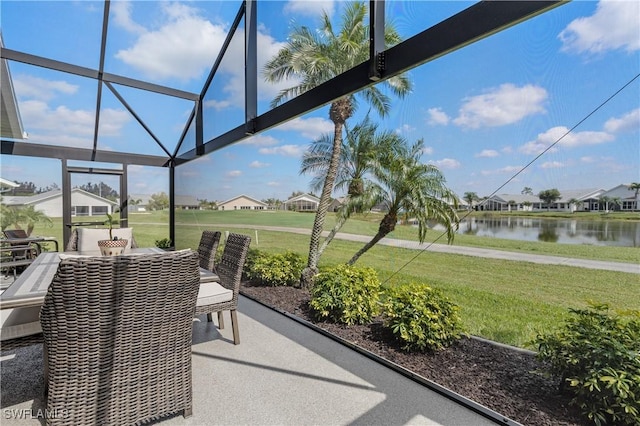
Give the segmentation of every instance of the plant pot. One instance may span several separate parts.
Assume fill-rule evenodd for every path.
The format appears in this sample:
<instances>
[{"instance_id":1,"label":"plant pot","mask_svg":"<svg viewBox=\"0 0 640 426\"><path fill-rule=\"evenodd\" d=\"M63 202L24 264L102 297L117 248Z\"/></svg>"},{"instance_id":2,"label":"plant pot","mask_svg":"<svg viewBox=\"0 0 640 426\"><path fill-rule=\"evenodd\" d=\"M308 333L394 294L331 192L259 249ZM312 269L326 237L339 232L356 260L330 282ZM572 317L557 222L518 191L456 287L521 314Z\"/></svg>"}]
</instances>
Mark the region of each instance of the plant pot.
<instances>
[{"instance_id":1,"label":"plant pot","mask_svg":"<svg viewBox=\"0 0 640 426\"><path fill-rule=\"evenodd\" d=\"M128 239L120 239L118 240L99 240L98 245L103 256L115 256L123 254L124 251L128 243Z\"/></svg>"}]
</instances>

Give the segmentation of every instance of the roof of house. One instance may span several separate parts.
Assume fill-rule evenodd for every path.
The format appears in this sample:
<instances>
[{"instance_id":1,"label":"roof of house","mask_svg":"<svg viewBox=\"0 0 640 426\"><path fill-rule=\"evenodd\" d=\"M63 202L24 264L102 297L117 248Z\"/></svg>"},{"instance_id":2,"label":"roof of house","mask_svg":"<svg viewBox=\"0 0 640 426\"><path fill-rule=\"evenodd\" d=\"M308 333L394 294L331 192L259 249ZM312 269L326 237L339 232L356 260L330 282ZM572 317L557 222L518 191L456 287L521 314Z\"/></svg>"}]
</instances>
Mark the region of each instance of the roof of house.
<instances>
[{"instance_id":1,"label":"roof of house","mask_svg":"<svg viewBox=\"0 0 640 426\"><path fill-rule=\"evenodd\" d=\"M62 190L58 189L28 196L5 196L3 199L3 203L7 205L29 205L37 203L62 196ZM81 193L94 199L114 205L119 204L116 202L99 196L78 188L73 188L71 193Z\"/></svg>"},{"instance_id":2,"label":"roof of house","mask_svg":"<svg viewBox=\"0 0 640 426\"><path fill-rule=\"evenodd\" d=\"M189 195L175 195L175 205L178 206L198 206L199 202L196 197Z\"/></svg>"},{"instance_id":3,"label":"roof of house","mask_svg":"<svg viewBox=\"0 0 640 426\"><path fill-rule=\"evenodd\" d=\"M603 189L593 188L588 189L559 190L561 197L559 201L567 202L572 199L585 200L592 198L598 198L604 191ZM541 201L538 195L522 194L497 194L489 198L492 200L506 203L512 201L517 204L521 204L527 202L536 203Z\"/></svg>"},{"instance_id":4,"label":"roof of house","mask_svg":"<svg viewBox=\"0 0 640 426\"><path fill-rule=\"evenodd\" d=\"M623 200L628 199L632 200L636 199L636 194L635 190L629 190L629 184L622 184L601 193L599 197L619 198Z\"/></svg>"},{"instance_id":5,"label":"roof of house","mask_svg":"<svg viewBox=\"0 0 640 426\"><path fill-rule=\"evenodd\" d=\"M231 202L240 198L244 198L249 200L259 205L263 206L267 206L267 204L263 202L252 197L243 194L237 196L222 202L218 203L218 205L222 205L227 204Z\"/></svg>"},{"instance_id":6,"label":"roof of house","mask_svg":"<svg viewBox=\"0 0 640 426\"><path fill-rule=\"evenodd\" d=\"M288 203L303 200L319 203L320 199L317 197L313 195L306 193L305 193L290 198L283 203Z\"/></svg>"}]
</instances>

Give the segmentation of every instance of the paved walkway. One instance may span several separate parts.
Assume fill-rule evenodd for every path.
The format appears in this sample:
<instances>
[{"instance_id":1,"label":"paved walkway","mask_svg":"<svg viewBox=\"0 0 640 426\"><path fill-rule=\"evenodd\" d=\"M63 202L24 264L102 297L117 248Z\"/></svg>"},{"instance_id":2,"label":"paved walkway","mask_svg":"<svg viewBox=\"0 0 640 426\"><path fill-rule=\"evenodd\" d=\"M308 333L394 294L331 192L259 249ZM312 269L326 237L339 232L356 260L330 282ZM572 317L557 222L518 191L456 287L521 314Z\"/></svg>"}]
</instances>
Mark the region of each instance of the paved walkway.
<instances>
[{"instance_id":1,"label":"paved walkway","mask_svg":"<svg viewBox=\"0 0 640 426\"><path fill-rule=\"evenodd\" d=\"M193 416L186 419L179 415L159 423L169 425L457 425L483 426L496 423L445 397L285 316L246 298L240 297L239 309L240 345L233 345L230 322L224 330L219 330L202 315L199 322L194 322L193 363ZM42 345L36 345L3 357L0 370L1 387L0 422L3 426L41 426L40 420L29 417L43 408Z\"/></svg>"},{"instance_id":2,"label":"paved walkway","mask_svg":"<svg viewBox=\"0 0 640 426\"><path fill-rule=\"evenodd\" d=\"M442 244L430 244L413 241L389 238L383 238L378 244L402 248L420 250L426 249L430 251L480 257L529 262L534 263L559 265L640 274L640 264L591 260L516 252L512 252L474 247ZM275 231L309 235L311 230L304 228L296 228L269 226L249 225L220 224L216 227L244 228ZM335 238L345 240L367 243L372 237L345 233L338 233ZM324 232L325 236L329 232Z\"/></svg>"}]
</instances>

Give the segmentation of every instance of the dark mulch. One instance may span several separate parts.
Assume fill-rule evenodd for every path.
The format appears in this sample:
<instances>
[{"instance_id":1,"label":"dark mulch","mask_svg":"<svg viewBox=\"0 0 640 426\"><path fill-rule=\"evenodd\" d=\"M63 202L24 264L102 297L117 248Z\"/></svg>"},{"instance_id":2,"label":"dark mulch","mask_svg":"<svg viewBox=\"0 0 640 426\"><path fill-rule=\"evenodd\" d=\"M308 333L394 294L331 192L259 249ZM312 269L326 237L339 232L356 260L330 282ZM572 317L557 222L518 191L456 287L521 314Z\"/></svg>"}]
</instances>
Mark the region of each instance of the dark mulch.
<instances>
[{"instance_id":1,"label":"dark mulch","mask_svg":"<svg viewBox=\"0 0 640 426\"><path fill-rule=\"evenodd\" d=\"M531 354L469 338L463 338L449 348L433 353L408 353L402 350L393 335L384 328L379 320L367 325L344 326L331 323L314 321L308 308L309 294L307 290L288 287L272 287L243 283L242 293L269 306L274 307L316 324L325 330L422 376L524 425L585 425L590 424L577 410L569 405L569 397L558 392L558 382L535 372L541 371L541 364Z\"/></svg>"}]
</instances>

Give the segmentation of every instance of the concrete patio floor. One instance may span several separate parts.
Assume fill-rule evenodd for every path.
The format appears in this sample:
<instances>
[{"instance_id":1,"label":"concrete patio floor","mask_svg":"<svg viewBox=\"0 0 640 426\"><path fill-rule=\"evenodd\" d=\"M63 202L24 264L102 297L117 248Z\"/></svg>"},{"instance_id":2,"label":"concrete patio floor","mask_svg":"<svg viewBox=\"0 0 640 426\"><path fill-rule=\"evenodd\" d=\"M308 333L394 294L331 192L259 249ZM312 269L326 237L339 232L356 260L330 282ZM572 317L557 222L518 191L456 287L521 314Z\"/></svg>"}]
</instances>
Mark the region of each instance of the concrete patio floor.
<instances>
[{"instance_id":1,"label":"concrete patio floor","mask_svg":"<svg viewBox=\"0 0 640 426\"><path fill-rule=\"evenodd\" d=\"M194 393L193 416L186 419L177 415L157 423L165 425L437 425L482 425L495 424L491 420L312 330L247 298L241 297L239 307L240 345L233 345L230 323L227 315L224 330L219 330L202 315L194 325L193 360L193 387ZM38 418L25 418L43 408L42 347L38 345L3 354L0 373L1 399L0 423L4 425L42 425Z\"/></svg>"}]
</instances>

